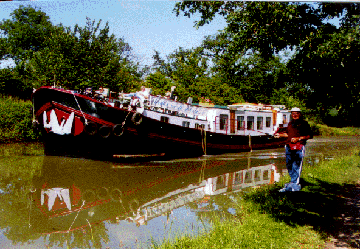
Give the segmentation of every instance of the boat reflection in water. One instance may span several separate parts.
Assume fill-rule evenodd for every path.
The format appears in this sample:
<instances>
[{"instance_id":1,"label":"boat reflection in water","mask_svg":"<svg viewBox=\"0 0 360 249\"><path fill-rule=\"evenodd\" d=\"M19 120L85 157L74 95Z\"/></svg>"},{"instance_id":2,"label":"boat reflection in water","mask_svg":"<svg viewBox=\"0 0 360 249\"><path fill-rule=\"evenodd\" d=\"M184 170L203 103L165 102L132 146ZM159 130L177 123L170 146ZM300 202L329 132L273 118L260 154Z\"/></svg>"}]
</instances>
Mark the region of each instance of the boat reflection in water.
<instances>
[{"instance_id":1,"label":"boat reflection in water","mask_svg":"<svg viewBox=\"0 0 360 249\"><path fill-rule=\"evenodd\" d=\"M246 188L275 183L280 177L275 164L270 163L262 166L251 167L246 162L244 166L237 160L226 160L219 158L185 160L179 161L152 163L131 166L111 164L104 162L62 157L45 157L41 175L33 180L36 189L32 194L32 226L36 231L44 234L65 233L73 232L90 228L92 239L100 241L100 237L107 237L104 223L119 224L123 221L132 222L138 226L145 225L151 220L157 217L170 214L173 210L189 204L204 204L210 200L212 196L240 191ZM94 238L95 230L95 224L100 224L104 232L99 232L98 239Z\"/></svg>"}]
</instances>

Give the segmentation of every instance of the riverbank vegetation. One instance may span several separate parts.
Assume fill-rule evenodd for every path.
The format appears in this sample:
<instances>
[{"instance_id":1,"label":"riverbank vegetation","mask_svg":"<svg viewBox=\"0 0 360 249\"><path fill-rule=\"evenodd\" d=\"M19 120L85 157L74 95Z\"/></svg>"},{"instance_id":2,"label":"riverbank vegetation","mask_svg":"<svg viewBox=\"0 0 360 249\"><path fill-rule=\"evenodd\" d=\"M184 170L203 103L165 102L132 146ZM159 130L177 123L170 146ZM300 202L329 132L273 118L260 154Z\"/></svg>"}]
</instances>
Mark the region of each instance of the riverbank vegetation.
<instances>
[{"instance_id":1,"label":"riverbank vegetation","mask_svg":"<svg viewBox=\"0 0 360 249\"><path fill-rule=\"evenodd\" d=\"M39 134L34 131L32 125L32 105L31 101L27 101L21 100L17 98L11 97L5 97L0 95L0 142L3 143L12 142L29 141L33 141L39 139Z\"/></svg>"},{"instance_id":2,"label":"riverbank vegetation","mask_svg":"<svg viewBox=\"0 0 360 249\"><path fill-rule=\"evenodd\" d=\"M184 236L180 235L173 241L168 240L161 243L154 243L152 247L159 248L294 248L326 248L329 243L336 241L349 248L358 248L359 242L356 238L360 225L356 221L358 209L353 209L349 203L360 191L356 184L359 182L360 164L359 147L344 155L340 155L329 161L322 161L314 167L305 164L302 176L302 191L291 193L279 193L278 190L289 180L287 175L280 182L275 184L253 189L249 191L231 196L234 203L236 213L225 218L219 216L213 223L213 229L206 233L197 237ZM343 236L339 236L342 232Z\"/></svg>"},{"instance_id":3,"label":"riverbank vegetation","mask_svg":"<svg viewBox=\"0 0 360 249\"><path fill-rule=\"evenodd\" d=\"M324 124L320 124L310 120L309 123L315 135L324 136L360 136L360 128L358 127L341 127L343 128L335 127L331 127Z\"/></svg>"}]
</instances>

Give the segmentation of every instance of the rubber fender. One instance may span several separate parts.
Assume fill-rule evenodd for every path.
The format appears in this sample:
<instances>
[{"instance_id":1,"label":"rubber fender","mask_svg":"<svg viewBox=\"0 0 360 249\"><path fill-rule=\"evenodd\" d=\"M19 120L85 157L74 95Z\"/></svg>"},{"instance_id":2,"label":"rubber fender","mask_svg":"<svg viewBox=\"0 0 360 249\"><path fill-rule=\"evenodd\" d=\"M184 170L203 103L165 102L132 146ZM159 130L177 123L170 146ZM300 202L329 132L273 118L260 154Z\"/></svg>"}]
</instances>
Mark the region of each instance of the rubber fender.
<instances>
[{"instance_id":1,"label":"rubber fender","mask_svg":"<svg viewBox=\"0 0 360 249\"><path fill-rule=\"evenodd\" d=\"M132 117L131 119L134 124L136 125L140 125L142 122L142 118L143 118L141 114L137 112L135 112Z\"/></svg>"},{"instance_id":2,"label":"rubber fender","mask_svg":"<svg viewBox=\"0 0 360 249\"><path fill-rule=\"evenodd\" d=\"M110 196L113 201L118 201L122 202L123 194L121 190L117 188L115 188L110 191Z\"/></svg>"},{"instance_id":3,"label":"rubber fender","mask_svg":"<svg viewBox=\"0 0 360 249\"><path fill-rule=\"evenodd\" d=\"M132 199L129 203L129 207L132 212L136 212L139 207L139 201L136 199Z\"/></svg>"},{"instance_id":4,"label":"rubber fender","mask_svg":"<svg viewBox=\"0 0 360 249\"><path fill-rule=\"evenodd\" d=\"M94 190L90 189L86 189L82 194L82 199L86 202L91 202L95 201L95 199L96 195Z\"/></svg>"},{"instance_id":5,"label":"rubber fender","mask_svg":"<svg viewBox=\"0 0 360 249\"><path fill-rule=\"evenodd\" d=\"M84 132L88 134L89 135L93 136L94 135L98 132L98 126L97 124L93 122L89 122L86 126L85 124L84 131Z\"/></svg>"},{"instance_id":6,"label":"rubber fender","mask_svg":"<svg viewBox=\"0 0 360 249\"><path fill-rule=\"evenodd\" d=\"M108 126L103 125L105 126L102 126L100 127L98 132L100 136L104 138L108 138L111 134L112 130L112 128Z\"/></svg>"},{"instance_id":7,"label":"rubber fender","mask_svg":"<svg viewBox=\"0 0 360 249\"><path fill-rule=\"evenodd\" d=\"M114 124L112 131L115 136L121 136L124 132L124 128L122 124L116 124L115 126Z\"/></svg>"},{"instance_id":8,"label":"rubber fender","mask_svg":"<svg viewBox=\"0 0 360 249\"><path fill-rule=\"evenodd\" d=\"M96 190L97 194L97 198L100 199L108 199L109 195L109 192L107 188L105 187L101 187Z\"/></svg>"}]
</instances>

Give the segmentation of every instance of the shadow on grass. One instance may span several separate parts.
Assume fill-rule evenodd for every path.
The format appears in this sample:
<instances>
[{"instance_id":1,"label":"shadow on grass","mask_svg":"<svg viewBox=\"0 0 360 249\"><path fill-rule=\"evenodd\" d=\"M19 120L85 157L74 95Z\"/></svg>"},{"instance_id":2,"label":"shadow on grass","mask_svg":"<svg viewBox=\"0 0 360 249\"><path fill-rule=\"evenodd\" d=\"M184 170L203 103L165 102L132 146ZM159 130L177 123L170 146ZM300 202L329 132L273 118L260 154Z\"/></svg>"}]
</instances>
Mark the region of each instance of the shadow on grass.
<instances>
[{"instance_id":1,"label":"shadow on grass","mask_svg":"<svg viewBox=\"0 0 360 249\"><path fill-rule=\"evenodd\" d=\"M278 193L279 188L272 187L250 193L245 198L255 203L261 212L270 214L276 221L283 222L291 226L301 226L308 225L313 227L325 239L330 236L335 237L339 245L344 243L355 248L360 248L359 239L360 222L359 221L359 200L355 198L360 192L359 188L354 185L348 184L343 185L339 184L332 184L313 178L310 183L302 180L303 189L299 192L292 192Z\"/></svg>"}]
</instances>

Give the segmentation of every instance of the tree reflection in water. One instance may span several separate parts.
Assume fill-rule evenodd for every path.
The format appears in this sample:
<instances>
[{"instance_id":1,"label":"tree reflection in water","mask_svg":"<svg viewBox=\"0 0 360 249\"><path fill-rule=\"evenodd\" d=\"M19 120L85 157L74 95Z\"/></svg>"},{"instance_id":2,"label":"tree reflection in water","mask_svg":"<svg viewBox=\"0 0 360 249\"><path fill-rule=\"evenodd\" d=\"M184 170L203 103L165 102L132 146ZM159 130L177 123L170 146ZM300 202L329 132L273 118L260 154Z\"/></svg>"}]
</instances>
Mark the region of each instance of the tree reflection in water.
<instances>
[{"instance_id":1,"label":"tree reflection in water","mask_svg":"<svg viewBox=\"0 0 360 249\"><path fill-rule=\"evenodd\" d=\"M222 214L229 214L232 202L228 195L247 188L274 182L279 176L275 165L269 162L265 165L251 167L248 160L243 161L235 160L222 160L218 158L208 158L185 160L179 160L168 162L151 162L128 165L62 157L20 157L8 157L6 164L9 167L2 166L0 189L2 189L0 208L1 212L0 225L4 235L14 244L23 243L38 243L41 239L47 247L94 248L102 248L114 240L113 235L108 231L115 226L117 231L121 231L126 224L133 224L139 228L160 217L165 218L168 224L174 211L183 208L189 209L201 222L210 223L215 215ZM255 160L255 166L263 161ZM187 219L178 222L185 224Z\"/></svg>"}]
</instances>

